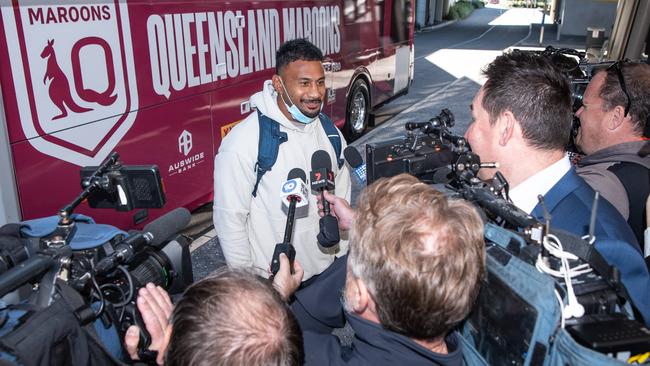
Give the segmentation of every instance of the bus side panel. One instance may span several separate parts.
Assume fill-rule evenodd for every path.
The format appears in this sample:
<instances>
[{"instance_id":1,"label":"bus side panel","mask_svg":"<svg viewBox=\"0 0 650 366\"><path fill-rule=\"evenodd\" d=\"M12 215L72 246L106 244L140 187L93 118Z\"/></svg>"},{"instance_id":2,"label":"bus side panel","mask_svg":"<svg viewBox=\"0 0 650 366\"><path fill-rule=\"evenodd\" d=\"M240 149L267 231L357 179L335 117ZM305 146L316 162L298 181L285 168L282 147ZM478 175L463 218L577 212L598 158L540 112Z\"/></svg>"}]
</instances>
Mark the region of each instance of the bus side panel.
<instances>
[{"instance_id":1,"label":"bus side panel","mask_svg":"<svg viewBox=\"0 0 650 366\"><path fill-rule=\"evenodd\" d=\"M333 84L333 94L336 98L331 115L340 127L346 118L347 98L353 81L360 77L368 82L371 95L371 108L387 100L408 87L408 83L404 84L405 76L407 81L410 69L410 55L414 29L412 0L343 0L344 9L342 37L342 49L335 61L340 62L341 68L332 74Z\"/></svg>"},{"instance_id":2,"label":"bus side panel","mask_svg":"<svg viewBox=\"0 0 650 366\"><path fill-rule=\"evenodd\" d=\"M124 164L157 164L163 176L168 202L164 210L149 210L150 220L180 204L191 209L211 198L213 168L212 159L221 140L221 128L241 119L248 113L240 104L261 88L263 81L273 73L275 49L286 39L306 36L325 49L328 57L336 57L341 51L342 7L337 1L289 2L263 1L255 4L245 1L222 2L186 1L133 1L125 2L104 0L96 2L44 3L3 2L1 22L0 73L7 126L23 219L52 214L79 193L79 170L82 166L97 165L112 151L118 151ZM126 228L132 227L132 213L121 213L80 208L80 212L88 213L102 221Z\"/></svg>"},{"instance_id":3,"label":"bus side panel","mask_svg":"<svg viewBox=\"0 0 650 366\"><path fill-rule=\"evenodd\" d=\"M372 97L375 98L375 82L373 78L374 64L376 60L380 43L378 20L381 15L379 8L375 8L373 0L360 1L354 0L345 0L340 2L343 9L342 20L343 24L341 32L341 52L333 57L332 61L340 65L331 75L332 80L331 93L333 97L332 120L336 121L338 127L342 127L346 117L347 103L347 96L353 80L362 73L366 79L368 79Z\"/></svg>"},{"instance_id":4,"label":"bus side panel","mask_svg":"<svg viewBox=\"0 0 650 366\"><path fill-rule=\"evenodd\" d=\"M158 166L163 179L167 198L166 208L185 206L195 208L198 203L208 202L212 187L213 157L212 132L209 110L209 95L204 94L138 111L137 122L122 140L115 150L120 154L127 165L149 165L155 162ZM23 219L30 219L54 214L66 203L72 200L80 191L79 167L61 160L44 157L38 158L16 159L15 164L21 206L25 214ZM120 227L133 227L133 212L118 212L111 210L90 209L86 203L82 203L77 211L91 216L99 222L109 222ZM12 145L13 156L32 157L40 156L26 140ZM156 217L166 209L150 210L149 217Z\"/></svg>"}]
</instances>

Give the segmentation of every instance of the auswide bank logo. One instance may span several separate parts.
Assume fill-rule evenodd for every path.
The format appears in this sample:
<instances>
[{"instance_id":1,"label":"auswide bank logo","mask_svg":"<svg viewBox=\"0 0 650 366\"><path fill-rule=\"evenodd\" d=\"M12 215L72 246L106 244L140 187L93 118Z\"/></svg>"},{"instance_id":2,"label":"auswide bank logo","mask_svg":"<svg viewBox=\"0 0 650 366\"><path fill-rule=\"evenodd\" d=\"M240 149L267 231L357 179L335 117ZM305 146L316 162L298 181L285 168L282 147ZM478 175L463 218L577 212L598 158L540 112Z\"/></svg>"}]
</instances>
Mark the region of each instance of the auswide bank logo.
<instances>
[{"instance_id":1,"label":"auswide bank logo","mask_svg":"<svg viewBox=\"0 0 650 366\"><path fill-rule=\"evenodd\" d=\"M185 130L184 130L179 137L178 141L179 143L179 152L183 153L186 157L188 155L192 148L193 147L192 142L192 134Z\"/></svg>"},{"instance_id":2,"label":"auswide bank logo","mask_svg":"<svg viewBox=\"0 0 650 366\"><path fill-rule=\"evenodd\" d=\"M23 131L30 144L40 152L77 165L97 165L111 152L133 124L138 107L138 100L128 12L126 1L76 3L61 5L55 3L1 0L3 25L9 50L13 50L10 59L16 99Z\"/></svg>"},{"instance_id":3,"label":"auswide bank logo","mask_svg":"<svg viewBox=\"0 0 650 366\"><path fill-rule=\"evenodd\" d=\"M168 170L169 177L170 176L183 173L196 167L205 161L205 152L195 152L194 154L190 154L193 148L192 134L188 130L183 130L178 138L178 152L184 156L184 158L170 164Z\"/></svg>"}]
</instances>

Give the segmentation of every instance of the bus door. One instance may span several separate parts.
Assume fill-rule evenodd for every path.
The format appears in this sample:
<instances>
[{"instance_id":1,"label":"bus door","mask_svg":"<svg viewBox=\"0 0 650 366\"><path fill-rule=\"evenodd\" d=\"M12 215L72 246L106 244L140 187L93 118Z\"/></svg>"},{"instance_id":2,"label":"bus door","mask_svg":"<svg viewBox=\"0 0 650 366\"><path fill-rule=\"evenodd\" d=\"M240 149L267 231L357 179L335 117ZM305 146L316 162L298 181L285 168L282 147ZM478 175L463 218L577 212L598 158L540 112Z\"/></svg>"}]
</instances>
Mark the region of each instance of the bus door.
<instances>
[{"instance_id":1,"label":"bus door","mask_svg":"<svg viewBox=\"0 0 650 366\"><path fill-rule=\"evenodd\" d=\"M377 94L378 99L377 102L383 101L393 96L408 87L410 53L409 38L410 40L410 26L409 22L411 10L411 0L377 0L377 7L382 9L381 16L379 20L381 39L381 46L378 52L377 60L375 68L377 70L376 77L376 85L379 90Z\"/></svg>"}]
</instances>

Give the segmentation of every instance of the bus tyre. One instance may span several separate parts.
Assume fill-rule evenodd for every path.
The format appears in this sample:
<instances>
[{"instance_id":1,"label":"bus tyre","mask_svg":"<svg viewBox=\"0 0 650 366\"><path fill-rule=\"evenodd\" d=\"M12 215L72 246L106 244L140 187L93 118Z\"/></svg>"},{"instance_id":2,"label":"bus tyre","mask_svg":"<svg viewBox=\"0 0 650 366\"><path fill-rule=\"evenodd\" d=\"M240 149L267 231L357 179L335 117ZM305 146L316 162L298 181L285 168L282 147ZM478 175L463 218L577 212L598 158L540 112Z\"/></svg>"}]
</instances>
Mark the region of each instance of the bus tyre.
<instances>
[{"instance_id":1,"label":"bus tyre","mask_svg":"<svg viewBox=\"0 0 650 366\"><path fill-rule=\"evenodd\" d=\"M363 134L368 124L369 117L370 101L369 90L366 83L363 80L359 79L354 82L348 98L346 113L346 121L343 132L348 142L354 141Z\"/></svg>"}]
</instances>

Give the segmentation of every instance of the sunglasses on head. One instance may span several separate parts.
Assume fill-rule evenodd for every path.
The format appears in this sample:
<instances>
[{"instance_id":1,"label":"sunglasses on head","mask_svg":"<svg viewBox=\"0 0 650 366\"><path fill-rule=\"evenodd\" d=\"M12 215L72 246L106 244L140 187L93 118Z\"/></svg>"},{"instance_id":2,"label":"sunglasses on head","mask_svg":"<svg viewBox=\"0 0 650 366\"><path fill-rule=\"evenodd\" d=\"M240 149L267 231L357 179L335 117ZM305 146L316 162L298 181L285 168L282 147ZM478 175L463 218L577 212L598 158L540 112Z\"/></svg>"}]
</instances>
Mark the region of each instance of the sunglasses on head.
<instances>
[{"instance_id":1,"label":"sunglasses on head","mask_svg":"<svg viewBox=\"0 0 650 366\"><path fill-rule=\"evenodd\" d=\"M619 60L609 66L606 70L608 71L612 69L616 71L621 88L627 99L627 103L625 107L625 112L624 117L627 117L631 106L631 99L628 93L623 73L621 69L621 65L625 63L627 60Z\"/></svg>"}]
</instances>

